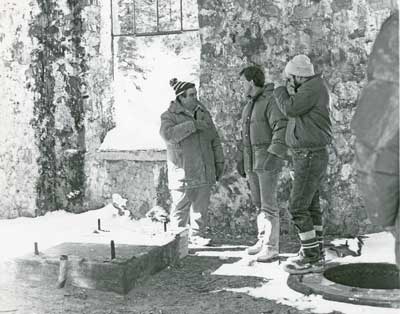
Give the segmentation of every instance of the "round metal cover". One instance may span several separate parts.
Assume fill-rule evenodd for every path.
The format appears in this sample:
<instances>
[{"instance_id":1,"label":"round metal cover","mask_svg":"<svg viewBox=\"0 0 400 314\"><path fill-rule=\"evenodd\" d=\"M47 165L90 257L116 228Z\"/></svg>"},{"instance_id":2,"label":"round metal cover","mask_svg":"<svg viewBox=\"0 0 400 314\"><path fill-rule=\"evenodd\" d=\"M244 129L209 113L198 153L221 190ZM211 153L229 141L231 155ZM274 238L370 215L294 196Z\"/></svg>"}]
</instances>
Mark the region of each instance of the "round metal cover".
<instances>
[{"instance_id":1,"label":"round metal cover","mask_svg":"<svg viewBox=\"0 0 400 314\"><path fill-rule=\"evenodd\" d=\"M400 308L400 272L396 265L385 263L361 263L341 265L336 263L327 264L324 273L314 273L302 275L290 275L288 279L288 284L290 288L307 295L314 294L322 295L323 299L349 303L385 307Z\"/></svg>"}]
</instances>

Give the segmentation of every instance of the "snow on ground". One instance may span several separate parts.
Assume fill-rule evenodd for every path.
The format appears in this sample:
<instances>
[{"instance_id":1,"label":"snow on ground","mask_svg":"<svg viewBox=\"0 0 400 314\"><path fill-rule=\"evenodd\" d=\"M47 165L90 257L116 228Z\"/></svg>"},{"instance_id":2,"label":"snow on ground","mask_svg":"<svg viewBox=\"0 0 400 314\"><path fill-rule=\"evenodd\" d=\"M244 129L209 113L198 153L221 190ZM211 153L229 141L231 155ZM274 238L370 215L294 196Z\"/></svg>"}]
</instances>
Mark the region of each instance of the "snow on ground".
<instances>
[{"instance_id":1,"label":"snow on ground","mask_svg":"<svg viewBox=\"0 0 400 314\"><path fill-rule=\"evenodd\" d=\"M0 261L9 259L28 254L32 254L34 249L34 242L38 243L39 251L43 251L53 246L66 242L109 243L113 239L117 247L120 244L147 245L162 245L172 240L176 236L171 232L164 232L162 223L156 223L147 218L142 219L138 221L132 220L126 216L118 216L118 210L111 205L107 205L101 209L86 212L79 214L74 214L63 211L58 211L50 212L43 216L32 218L21 217L21 218L6 220L0 220L0 249L2 253L0 256ZM105 232L93 233L97 228L97 222L99 218L101 222L101 228L110 232Z\"/></svg>"},{"instance_id":2,"label":"snow on ground","mask_svg":"<svg viewBox=\"0 0 400 314\"><path fill-rule=\"evenodd\" d=\"M324 300L321 296L315 295L306 296L289 288L287 284L288 275L277 262L269 263L255 263L253 257L249 257L244 251L231 251L219 252L203 251L196 254L206 256L220 256L222 260L227 257L239 257L242 259L235 263L223 265L212 274L216 275L245 276L254 276L261 277L266 279L266 283L259 287L247 287L230 289L226 289L227 291L242 292L258 298L265 298L303 310L307 310L311 313L328 313L334 311L339 311L348 314L384 314L399 313L398 309L393 309L350 304L346 303ZM382 262L395 263L394 246L394 239L391 233L384 232L368 235L364 240L365 244L362 249L362 255L357 257L349 256L342 258L334 258L330 256L333 261L341 263L378 262ZM350 248L357 250L356 240L347 240ZM332 242L336 245L344 244L347 239L338 239Z\"/></svg>"},{"instance_id":3,"label":"snow on ground","mask_svg":"<svg viewBox=\"0 0 400 314\"><path fill-rule=\"evenodd\" d=\"M14 258L23 255L33 253L34 242L38 242L40 252L63 242L109 243L113 239L118 247L118 243L142 245L161 245L166 243L174 237L173 232L163 233L163 224L153 222L147 218L132 222L127 216L118 216L118 211L110 204L101 209L91 211L79 214L73 214L62 211L50 212L44 216L33 218L21 218L6 220L0 220L0 261ZM398 309L383 308L349 304L325 300L316 295L306 296L291 289L286 284L288 275L277 262L269 263L257 263L245 253L245 247L240 251L235 251L229 246L223 246L224 251L199 251L195 254L202 256L217 256L222 260L232 257L242 258L237 262L224 264L212 274L218 275L241 276L254 276L265 278L265 283L260 287L244 287L225 290L236 292L242 292L258 298L265 298L314 313L328 313L336 310L348 314L385 314L398 313ZM365 238L361 256L357 257L348 256L343 258L336 258L334 262L345 263L370 262L385 262L394 263L394 238L388 231L369 235ZM100 217L101 228L110 232L93 233L97 228L97 221ZM347 239L349 245L353 250L357 249L356 240ZM332 242L336 245L344 244L346 239L338 239Z\"/></svg>"}]
</instances>

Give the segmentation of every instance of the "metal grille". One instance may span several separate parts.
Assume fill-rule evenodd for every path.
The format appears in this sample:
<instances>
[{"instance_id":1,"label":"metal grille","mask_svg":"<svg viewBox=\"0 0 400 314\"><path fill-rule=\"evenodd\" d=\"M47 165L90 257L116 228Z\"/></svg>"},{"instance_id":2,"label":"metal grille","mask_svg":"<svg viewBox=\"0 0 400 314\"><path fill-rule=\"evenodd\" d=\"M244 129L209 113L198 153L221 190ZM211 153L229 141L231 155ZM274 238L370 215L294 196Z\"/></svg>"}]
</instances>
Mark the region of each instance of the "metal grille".
<instances>
[{"instance_id":1,"label":"metal grille","mask_svg":"<svg viewBox=\"0 0 400 314\"><path fill-rule=\"evenodd\" d=\"M186 32L194 32L199 30L198 27L190 27L190 24L185 19L183 0L132 0L125 3L127 5L124 12L126 16L118 19L118 24L123 19L122 24L130 25L127 27L123 27L119 33L114 33L114 21L116 12L114 12L115 5L119 5L118 0L110 0L111 14L111 31L112 69L114 78L114 39L121 36L132 37L139 37L182 34Z\"/></svg>"}]
</instances>

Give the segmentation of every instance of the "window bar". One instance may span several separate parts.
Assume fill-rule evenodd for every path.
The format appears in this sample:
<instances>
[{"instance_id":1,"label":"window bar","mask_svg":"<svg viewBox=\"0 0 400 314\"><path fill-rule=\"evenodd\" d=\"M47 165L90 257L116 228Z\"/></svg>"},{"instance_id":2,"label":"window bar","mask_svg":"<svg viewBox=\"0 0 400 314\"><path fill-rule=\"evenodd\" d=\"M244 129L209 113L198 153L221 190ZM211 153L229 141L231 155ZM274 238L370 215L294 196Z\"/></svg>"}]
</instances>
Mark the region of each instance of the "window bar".
<instances>
[{"instance_id":1,"label":"window bar","mask_svg":"<svg viewBox=\"0 0 400 314\"><path fill-rule=\"evenodd\" d=\"M114 41L113 24L114 24L113 17L113 0L110 0L110 6L111 24L111 51L112 55L111 66L112 78L114 81L114 70L115 64L114 57L115 59L114 53L115 55L114 48Z\"/></svg>"},{"instance_id":2,"label":"window bar","mask_svg":"<svg viewBox=\"0 0 400 314\"><path fill-rule=\"evenodd\" d=\"M120 37L127 36L136 37L153 36L168 35L177 34L181 34L185 32L199 31L197 30L199 29L186 29L182 30L176 30L168 31L150 32L134 33L114 34L114 37Z\"/></svg>"},{"instance_id":3,"label":"window bar","mask_svg":"<svg viewBox=\"0 0 400 314\"><path fill-rule=\"evenodd\" d=\"M133 25L134 23L133 28L134 32L132 33L136 34L136 0L133 0Z\"/></svg>"},{"instance_id":4,"label":"window bar","mask_svg":"<svg viewBox=\"0 0 400 314\"><path fill-rule=\"evenodd\" d=\"M180 17L181 31L183 31L183 9L182 0L180 0Z\"/></svg>"},{"instance_id":5,"label":"window bar","mask_svg":"<svg viewBox=\"0 0 400 314\"><path fill-rule=\"evenodd\" d=\"M156 21L157 25L156 27L156 31L159 32L159 0L156 0Z\"/></svg>"}]
</instances>

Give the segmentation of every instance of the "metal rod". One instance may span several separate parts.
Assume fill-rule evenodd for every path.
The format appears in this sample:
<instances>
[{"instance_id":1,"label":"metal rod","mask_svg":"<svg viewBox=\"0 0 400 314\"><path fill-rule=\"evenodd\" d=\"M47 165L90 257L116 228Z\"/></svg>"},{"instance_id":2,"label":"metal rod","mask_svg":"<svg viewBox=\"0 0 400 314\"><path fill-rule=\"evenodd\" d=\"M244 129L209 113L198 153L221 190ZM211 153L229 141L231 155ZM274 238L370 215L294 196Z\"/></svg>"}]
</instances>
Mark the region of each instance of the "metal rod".
<instances>
[{"instance_id":1,"label":"metal rod","mask_svg":"<svg viewBox=\"0 0 400 314\"><path fill-rule=\"evenodd\" d=\"M182 0L180 0L180 17L181 31L183 31L183 7Z\"/></svg>"},{"instance_id":2,"label":"metal rod","mask_svg":"<svg viewBox=\"0 0 400 314\"><path fill-rule=\"evenodd\" d=\"M163 222L164 228L164 232L167 232L167 222L165 221Z\"/></svg>"},{"instance_id":3,"label":"metal rod","mask_svg":"<svg viewBox=\"0 0 400 314\"><path fill-rule=\"evenodd\" d=\"M112 239L110 243L111 249L111 259L115 259L115 245L113 240Z\"/></svg>"},{"instance_id":4,"label":"metal rod","mask_svg":"<svg viewBox=\"0 0 400 314\"><path fill-rule=\"evenodd\" d=\"M156 0L156 29L158 33L159 30L159 0Z\"/></svg>"},{"instance_id":5,"label":"metal rod","mask_svg":"<svg viewBox=\"0 0 400 314\"><path fill-rule=\"evenodd\" d=\"M138 37L151 36L170 35L177 34L181 34L185 32L190 32L197 31L200 29L187 29L183 30L165 31L155 32L151 32L135 33L115 34L114 33L114 37L120 37L124 36L131 37Z\"/></svg>"},{"instance_id":6,"label":"metal rod","mask_svg":"<svg viewBox=\"0 0 400 314\"><path fill-rule=\"evenodd\" d=\"M136 0L134 0L133 3L133 23L134 33L136 33Z\"/></svg>"},{"instance_id":7,"label":"metal rod","mask_svg":"<svg viewBox=\"0 0 400 314\"><path fill-rule=\"evenodd\" d=\"M38 244L37 242L34 242L34 253L35 255L39 255Z\"/></svg>"},{"instance_id":8,"label":"metal rod","mask_svg":"<svg viewBox=\"0 0 400 314\"><path fill-rule=\"evenodd\" d=\"M114 56L115 53L114 48L114 41L113 24L114 24L113 17L113 0L110 0L110 6L111 24L111 51L112 55L111 66L112 78L114 81L114 69L115 65Z\"/></svg>"},{"instance_id":9,"label":"metal rod","mask_svg":"<svg viewBox=\"0 0 400 314\"><path fill-rule=\"evenodd\" d=\"M100 232L101 230L101 221L99 218L97 221L97 227Z\"/></svg>"},{"instance_id":10,"label":"metal rod","mask_svg":"<svg viewBox=\"0 0 400 314\"><path fill-rule=\"evenodd\" d=\"M61 255L60 257L59 272L57 286L57 288L63 288L65 285L67 278L67 270L68 256L66 255Z\"/></svg>"}]
</instances>

